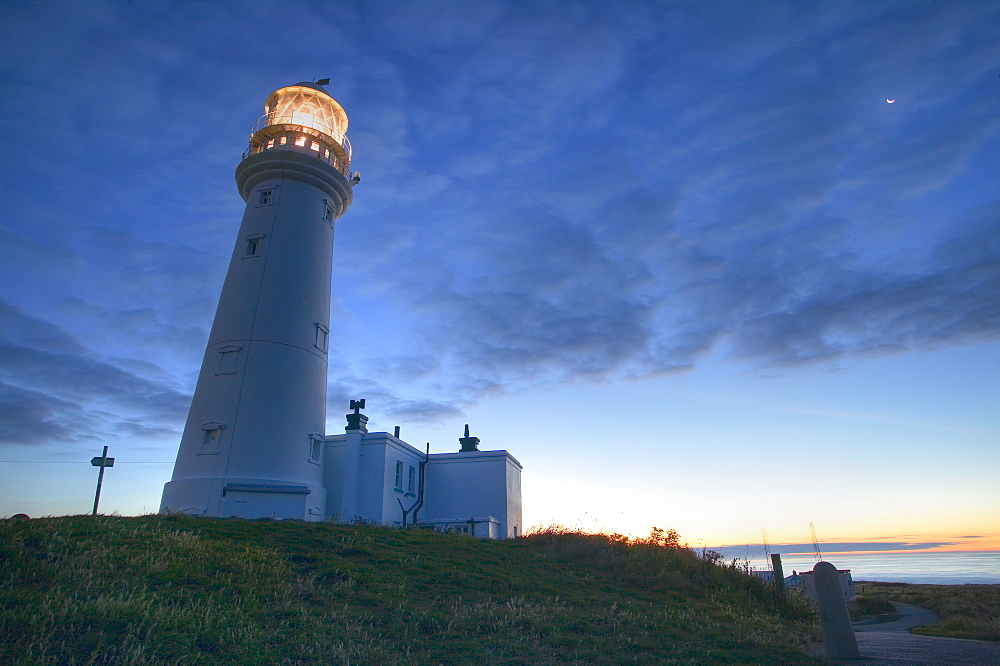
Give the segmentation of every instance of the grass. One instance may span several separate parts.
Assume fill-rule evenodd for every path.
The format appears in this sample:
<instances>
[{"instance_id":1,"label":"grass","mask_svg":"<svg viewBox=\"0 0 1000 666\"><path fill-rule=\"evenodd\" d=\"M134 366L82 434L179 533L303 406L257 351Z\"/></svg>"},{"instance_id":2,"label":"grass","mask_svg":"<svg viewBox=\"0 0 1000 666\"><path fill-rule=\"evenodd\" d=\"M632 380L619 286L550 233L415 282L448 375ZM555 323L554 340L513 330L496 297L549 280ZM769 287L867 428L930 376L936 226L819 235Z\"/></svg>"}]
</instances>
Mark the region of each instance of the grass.
<instances>
[{"instance_id":1,"label":"grass","mask_svg":"<svg viewBox=\"0 0 1000 666\"><path fill-rule=\"evenodd\" d=\"M868 582L856 584L856 589L863 603L873 603L877 599L903 602L932 609L941 616L941 623L914 628L912 632L926 635L994 641L1000 641L1000 585L942 585Z\"/></svg>"},{"instance_id":2,"label":"grass","mask_svg":"<svg viewBox=\"0 0 1000 666\"><path fill-rule=\"evenodd\" d=\"M812 610L796 595L783 596L732 567L709 564L687 549L668 546L662 532L647 541L553 529L512 541L486 541L419 530L278 521L221 520L150 516L134 518L78 517L0 521L0 663L37 664L557 664L818 664L802 651L815 635Z\"/></svg>"},{"instance_id":3,"label":"grass","mask_svg":"<svg viewBox=\"0 0 1000 666\"><path fill-rule=\"evenodd\" d=\"M856 597L848 603L851 617L854 620L874 615L895 614L895 608L883 591L874 589L866 590L865 586L870 584L855 584Z\"/></svg>"}]
</instances>

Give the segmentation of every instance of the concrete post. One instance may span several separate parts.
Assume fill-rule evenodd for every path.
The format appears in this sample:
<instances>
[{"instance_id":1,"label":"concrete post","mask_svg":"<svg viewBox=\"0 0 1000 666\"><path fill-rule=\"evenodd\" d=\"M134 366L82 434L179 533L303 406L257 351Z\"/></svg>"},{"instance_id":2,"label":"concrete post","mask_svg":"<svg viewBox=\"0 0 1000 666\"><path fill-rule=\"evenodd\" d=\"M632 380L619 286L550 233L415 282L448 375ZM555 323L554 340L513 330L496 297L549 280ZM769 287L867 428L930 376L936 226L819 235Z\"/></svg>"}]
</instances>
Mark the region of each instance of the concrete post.
<instances>
[{"instance_id":1,"label":"concrete post","mask_svg":"<svg viewBox=\"0 0 1000 666\"><path fill-rule=\"evenodd\" d=\"M860 655L850 617L838 570L830 562L818 562L814 567L813 571L825 656L832 659L858 659Z\"/></svg>"},{"instance_id":2,"label":"concrete post","mask_svg":"<svg viewBox=\"0 0 1000 666\"><path fill-rule=\"evenodd\" d=\"M783 591L785 589L783 571L780 554L771 554L772 568L774 579L773 581L776 588Z\"/></svg>"}]
</instances>

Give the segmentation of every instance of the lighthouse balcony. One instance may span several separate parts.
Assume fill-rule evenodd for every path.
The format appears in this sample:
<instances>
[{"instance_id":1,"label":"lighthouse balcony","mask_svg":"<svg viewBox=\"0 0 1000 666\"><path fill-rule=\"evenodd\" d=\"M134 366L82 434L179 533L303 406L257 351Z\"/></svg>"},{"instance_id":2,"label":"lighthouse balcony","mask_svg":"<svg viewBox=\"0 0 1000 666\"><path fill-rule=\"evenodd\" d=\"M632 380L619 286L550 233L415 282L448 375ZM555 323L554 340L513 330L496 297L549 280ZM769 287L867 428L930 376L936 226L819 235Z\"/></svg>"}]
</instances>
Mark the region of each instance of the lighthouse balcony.
<instances>
[{"instance_id":1,"label":"lighthouse balcony","mask_svg":"<svg viewBox=\"0 0 1000 666\"><path fill-rule=\"evenodd\" d=\"M326 122L314 114L295 111L267 113L260 117L250 133L253 137L266 128L277 128L282 127L297 128L301 131L311 134L323 134L326 138L339 142L349 158L352 153L351 145L343 130L339 129L337 125Z\"/></svg>"},{"instance_id":2,"label":"lighthouse balcony","mask_svg":"<svg viewBox=\"0 0 1000 666\"><path fill-rule=\"evenodd\" d=\"M335 134L333 129L314 121L308 125L291 123L274 124L270 113L260 119L252 132L249 146L243 155L244 160L251 155L270 150L288 150L309 154L319 160L329 164L349 178L352 147L347 137Z\"/></svg>"},{"instance_id":3,"label":"lighthouse balcony","mask_svg":"<svg viewBox=\"0 0 1000 666\"><path fill-rule=\"evenodd\" d=\"M259 141L252 141L249 147L243 154L243 159L259 153L272 150L293 151L308 154L318 160L329 164L346 177L350 178L350 158L313 137L297 132L292 131L281 135L268 137Z\"/></svg>"}]
</instances>

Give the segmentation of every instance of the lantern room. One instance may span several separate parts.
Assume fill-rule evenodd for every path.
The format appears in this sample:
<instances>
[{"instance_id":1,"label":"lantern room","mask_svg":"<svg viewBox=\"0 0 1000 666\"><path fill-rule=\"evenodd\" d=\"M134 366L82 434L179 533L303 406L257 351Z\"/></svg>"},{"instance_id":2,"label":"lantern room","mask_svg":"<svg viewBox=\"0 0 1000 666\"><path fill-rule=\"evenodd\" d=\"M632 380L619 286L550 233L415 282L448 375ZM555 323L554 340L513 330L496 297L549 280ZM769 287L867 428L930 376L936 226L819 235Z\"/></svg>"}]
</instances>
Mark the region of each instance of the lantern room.
<instances>
[{"instance_id":1,"label":"lantern room","mask_svg":"<svg viewBox=\"0 0 1000 666\"><path fill-rule=\"evenodd\" d=\"M250 144L245 157L269 150L276 149L310 153L317 158L330 164L346 176L350 176L351 146L347 137L348 117L341 105L318 83L303 82L281 88L271 93L265 104L265 114L258 120L251 133Z\"/></svg>"}]
</instances>

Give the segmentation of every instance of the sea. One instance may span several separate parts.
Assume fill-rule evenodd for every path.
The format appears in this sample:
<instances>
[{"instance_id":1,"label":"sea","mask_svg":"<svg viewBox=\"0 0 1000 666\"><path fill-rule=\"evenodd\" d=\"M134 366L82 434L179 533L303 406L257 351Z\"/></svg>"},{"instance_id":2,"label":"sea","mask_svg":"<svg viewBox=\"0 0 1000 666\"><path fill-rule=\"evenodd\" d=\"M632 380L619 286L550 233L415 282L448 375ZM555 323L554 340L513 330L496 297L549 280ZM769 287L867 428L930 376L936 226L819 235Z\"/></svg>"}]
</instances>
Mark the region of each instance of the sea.
<instances>
[{"instance_id":1,"label":"sea","mask_svg":"<svg viewBox=\"0 0 1000 666\"><path fill-rule=\"evenodd\" d=\"M831 553L822 557L840 569L850 569L853 581L894 582L955 585L960 584L1000 584L1000 551L962 551L964 552L874 553L855 554L845 553ZM782 568L785 575L791 575L793 571L811 571L817 559L815 554L781 555ZM751 565L756 569L769 569L764 558L751 560Z\"/></svg>"}]
</instances>

